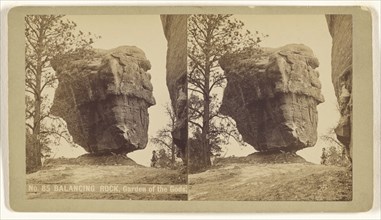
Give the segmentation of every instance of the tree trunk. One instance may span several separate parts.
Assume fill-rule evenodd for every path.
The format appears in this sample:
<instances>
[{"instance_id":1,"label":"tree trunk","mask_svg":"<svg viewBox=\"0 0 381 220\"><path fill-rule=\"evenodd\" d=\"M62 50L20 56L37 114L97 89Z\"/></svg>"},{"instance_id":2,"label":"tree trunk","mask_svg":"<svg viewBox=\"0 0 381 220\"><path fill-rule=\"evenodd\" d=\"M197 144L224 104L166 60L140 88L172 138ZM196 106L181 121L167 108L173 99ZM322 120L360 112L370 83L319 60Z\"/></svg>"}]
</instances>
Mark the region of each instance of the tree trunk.
<instances>
[{"instance_id":1,"label":"tree trunk","mask_svg":"<svg viewBox=\"0 0 381 220\"><path fill-rule=\"evenodd\" d=\"M37 68L36 83L36 90L38 94L35 94L35 100L34 104L35 110L34 121L33 140L34 138L33 156L33 160L36 167L35 168L36 170L40 169L42 165L41 160L41 144L40 140L41 124L41 97L40 93L41 83L41 75L42 69L38 62Z\"/></svg>"},{"instance_id":2,"label":"tree trunk","mask_svg":"<svg viewBox=\"0 0 381 220\"><path fill-rule=\"evenodd\" d=\"M29 173L34 172L41 168L42 163L41 162L40 152L38 151L38 147L39 145L37 143L38 140L36 140L34 135L32 134L27 134L26 137L26 172Z\"/></svg>"},{"instance_id":3,"label":"tree trunk","mask_svg":"<svg viewBox=\"0 0 381 220\"><path fill-rule=\"evenodd\" d=\"M171 145L171 161L173 167L175 163L175 146L173 142Z\"/></svg>"},{"instance_id":4,"label":"tree trunk","mask_svg":"<svg viewBox=\"0 0 381 220\"><path fill-rule=\"evenodd\" d=\"M209 56L210 55L206 54L205 77L205 82L204 86L205 90L204 95L204 104L203 109L204 107L203 122L202 136L203 150L203 168L207 168L211 166L210 155L209 134L209 130L210 130L209 126L210 114L210 99L209 95L210 77L210 67Z\"/></svg>"},{"instance_id":5,"label":"tree trunk","mask_svg":"<svg viewBox=\"0 0 381 220\"><path fill-rule=\"evenodd\" d=\"M34 111L35 109L33 120L33 130L32 132L33 146L31 149L30 159L31 161L29 162L31 171L35 171L41 168L42 164L41 159L42 154L41 149L40 133L41 131L41 107L42 103L41 94L42 73L43 69L42 65L42 52L43 48L42 35L42 29L40 29L40 35L37 45L37 52L36 50L37 57L36 74L36 78L34 96Z\"/></svg>"},{"instance_id":6,"label":"tree trunk","mask_svg":"<svg viewBox=\"0 0 381 220\"><path fill-rule=\"evenodd\" d=\"M40 95L36 93L34 96L35 100L34 102L34 106L35 110L33 118L33 125L34 123L32 134L31 141L27 142L26 150L27 150L27 158L26 164L27 162L27 172L32 172L40 169L42 165L41 158L41 143L39 137L40 139L41 123L41 99ZM40 75L38 71L36 77L36 90L41 87L41 73Z\"/></svg>"}]
</instances>

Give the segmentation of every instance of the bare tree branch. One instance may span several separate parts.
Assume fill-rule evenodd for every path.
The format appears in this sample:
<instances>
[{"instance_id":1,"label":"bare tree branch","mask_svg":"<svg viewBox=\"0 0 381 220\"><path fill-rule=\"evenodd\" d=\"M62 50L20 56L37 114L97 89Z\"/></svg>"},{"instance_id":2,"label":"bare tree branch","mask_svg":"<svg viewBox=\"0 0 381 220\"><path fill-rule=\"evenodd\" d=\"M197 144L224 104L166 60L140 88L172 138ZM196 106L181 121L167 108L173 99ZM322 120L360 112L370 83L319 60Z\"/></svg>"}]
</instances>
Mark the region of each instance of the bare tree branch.
<instances>
[{"instance_id":1,"label":"bare tree branch","mask_svg":"<svg viewBox=\"0 0 381 220\"><path fill-rule=\"evenodd\" d=\"M222 82L227 78L225 77L218 77L220 78L215 79L213 83L212 84L209 89L209 94L211 92L215 85L217 85L217 84Z\"/></svg>"},{"instance_id":2,"label":"bare tree branch","mask_svg":"<svg viewBox=\"0 0 381 220\"><path fill-rule=\"evenodd\" d=\"M32 125L31 125L27 123L26 122L26 126L29 127L33 132L34 128Z\"/></svg>"},{"instance_id":3,"label":"bare tree branch","mask_svg":"<svg viewBox=\"0 0 381 220\"><path fill-rule=\"evenodd\" d=\"M192 88L188 87L188 91L189 90L193 92L196 92L202 95L205 94L200 90L195 89L197 88Z\"/></svg>"},{"instance_id":4,"label":"bare tree branch","mask_svg":"<svg viewBox=\"0 0 381 220\"><path fill-rule=\"evenodd\" d=\"M172 149L171 145L167 143L161 139L157 138L152 138L151 141L152 142L155 144L159 144L159 145L167 147L168 149Z\"/></svg>"},{"instance_id":5,"label":"bare tree branch","mask_svg":"<svg viewBox=\"0 0 381 220\"><path fill-rule=\"evenodd\" d=\"M43 91L46 86L53 82L57 81L59 79L56 77L54 77L50 79L45 82L42 86L40 91L42 91L40 93Z\"/></svg>"},{"instance_id":6,"label":"bare tree branch","mask_svg":"<svg viewBox=\"0 0 381 220\"><path fill-rule=\"evenodd\" d=\"M201 129L203 129L203 126L202 126L196 122L189 120L190 123Z\"/></svg>"}]
</instances>

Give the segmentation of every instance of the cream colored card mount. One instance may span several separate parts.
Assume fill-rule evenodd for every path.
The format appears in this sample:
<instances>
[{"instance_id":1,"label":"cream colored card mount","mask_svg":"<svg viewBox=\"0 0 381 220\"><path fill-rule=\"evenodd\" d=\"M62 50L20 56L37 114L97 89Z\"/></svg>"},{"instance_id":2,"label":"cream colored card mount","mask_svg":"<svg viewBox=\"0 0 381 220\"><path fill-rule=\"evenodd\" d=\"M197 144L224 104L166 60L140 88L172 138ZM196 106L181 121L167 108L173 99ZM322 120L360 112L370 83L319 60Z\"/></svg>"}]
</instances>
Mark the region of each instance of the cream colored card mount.
<instances>
[{"instance_id":1,"label":"cream colored card mount","mask_svg":"<svg viewBox=\"0 0 381 220\"><path fill-rule=\"evenodd\" d=\"M373 203L373 136L372 23L370 10L360 7L17 7L10 10L8 16L9 168L9 189L10 207L17 211L141 212L353 212L370 210Z\"/></svg>"}]
</instances>

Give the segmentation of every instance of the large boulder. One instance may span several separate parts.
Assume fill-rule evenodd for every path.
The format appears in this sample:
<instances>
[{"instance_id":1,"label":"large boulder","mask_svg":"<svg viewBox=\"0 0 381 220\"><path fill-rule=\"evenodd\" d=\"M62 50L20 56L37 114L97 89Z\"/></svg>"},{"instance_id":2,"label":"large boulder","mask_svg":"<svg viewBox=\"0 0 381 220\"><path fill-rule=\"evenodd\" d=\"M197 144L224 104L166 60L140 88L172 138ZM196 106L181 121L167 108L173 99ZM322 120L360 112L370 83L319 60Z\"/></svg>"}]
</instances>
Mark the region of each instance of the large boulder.
<instances>
[{"instance_id":1,"label":"large boulder","mask_svg":"<svg viewBox=\"0 0 381 220\"><path fill-rule=\"evenodd\" d=\"M220 59L220 64L225 73L227 80L227 85L224 91L223 100L220 109L221 113L233 118L244 141L251 145L257 150L262 152L269 151L290 151L294 152L301 149L314 146L317 140L317 126L318 120L317 105L324 101L321 91L321 85L319 79L319 73L316 69L320 64L311 49L304 45L298 44L292 44L279 48L248 49L236 54L227 54Z\"/></svg>"},{"instance_id":2,"label":"large boulder","mask_svg":"<svg viewBox=\"0 0 381 220\"><path fill-rule=\"evenodd\" d=\"M187 145L187 140L188 136L187 123L188 116L187 115L187 19L188 15L161 15L162 26L163 26L165 36L167 40L166 74L166 81L169 92L172 105L176 118L176 122L172 132L173 141L179 150L180 156L186 163L187 151L186 149Z\"/></svg>"},{"instance_id":3,"label":"large boulder","mask_svg":"<svg viewBox=\"0 0 381 220\"><path fill-rule=\"evenodd\" d=\"M326 15L329 31L332 37L331 65L332 71L332 81L339 106L340 113L341 117L335 131L338 140L343 143L350 155L352 154L350 145L351 141L352 113L352 15Z\"/></svg>"},{"instance_id":4,"label":"large boulder","mask_svg":"<svg viewBox=\"0 0 381 220\"><path fill-rule=\"evenodd\" d=\"M51 113L62 118L66 121L68 130L73 137L73 141L81 146L90 153L126 153L145 148L148 141L147 133L149 121L148 108L156 103L152 93L152 85L150 81L151 76L147 72L151 67L142 50L133 46L122 46L111 50L96 50L90 57L74 56L63 56L57 57L51 62L58 78L59 84L55 94Z\"/></svg>"}]
</instances>

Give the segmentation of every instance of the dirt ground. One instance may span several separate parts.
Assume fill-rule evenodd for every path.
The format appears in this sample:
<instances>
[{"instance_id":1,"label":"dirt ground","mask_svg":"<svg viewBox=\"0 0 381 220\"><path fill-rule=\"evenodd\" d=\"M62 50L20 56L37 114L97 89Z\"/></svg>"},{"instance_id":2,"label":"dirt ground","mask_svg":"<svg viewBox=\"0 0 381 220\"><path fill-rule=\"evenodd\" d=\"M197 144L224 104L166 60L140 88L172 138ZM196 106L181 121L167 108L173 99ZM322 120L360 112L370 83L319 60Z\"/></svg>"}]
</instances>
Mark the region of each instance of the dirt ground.
<instances>
[{"instance_id":1,"label":"dirt ground","mask_svg":"<svg viewBox=\"0 0 381 220\"><path fill-rule=\"evenodd\" d=\"M138 165L87 165L67 164L61 163L52 164L35 173L27 174L27 185L40 184L126 184L146 184L169 185L179 185L186 184L186 175L177 170L172 170L166 169L145 167ZM160 194L138 193L123 193L75 192L28 192L28 199L99 199L142 200L187 200L187 194Z\"/></svg>"},{"instance_id":2,"label":"dirt ground","mask_svg":"<svg viewBox=\"0 0 381 220\"><path fill-rule=\"evenodd\" d=\"M291 201L347 201L352 199L352 178L351 171L344 167L318 165L309 163L260 164L238 163L226 163L201 173L189 175L189 200L233 200L244 201L248 200L259 201L282 201L286 200Z\"/></svg>"},{"instance_id":3,"label":"dirt ground","mask_svg":"<svg viewBox=\"0 0 381 220\"><path fill-rule=\"evenodd\" d=\"M188 175L182 170L174 170L141 166L130 160L121 158L107 158L92 164L93 158L81 158L73 160L64 159L51 161L44 166L42 170L34 173L27 174L27 185L44 184L130 184L186 185L188 180L188 193L178 194L132 193L66 192L53 191L49 192L29 192L27 196L31 199L105 199L128 200L207 200L244 201L248 200L263 201L350 201L352 197L352 174L349 168L343 167L318 165L309 163L297 156L291 155L278 156L274 159L272 155L267 156L259 155L253 155L243 158L224 158L219 160L207 171ZM268 160L277 162L268 164Z\"/></svg>"}]
</instances>

